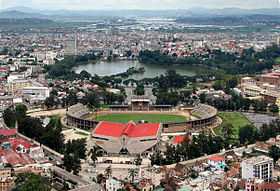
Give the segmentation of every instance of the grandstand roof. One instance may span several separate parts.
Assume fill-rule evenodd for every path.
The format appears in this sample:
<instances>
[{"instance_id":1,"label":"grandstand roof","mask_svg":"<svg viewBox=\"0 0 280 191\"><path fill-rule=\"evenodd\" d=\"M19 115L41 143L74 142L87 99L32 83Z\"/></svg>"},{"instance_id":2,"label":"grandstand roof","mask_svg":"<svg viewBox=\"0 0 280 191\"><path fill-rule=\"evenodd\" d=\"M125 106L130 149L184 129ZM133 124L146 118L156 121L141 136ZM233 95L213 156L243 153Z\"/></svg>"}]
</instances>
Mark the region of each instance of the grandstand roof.
<instances>
[{"instance_id":1,"label":"grandstand roof","mask_svg":"<svg viewBox=\"0 0 280 191\"><path fill-rule=\"evenodd\" d=\"M120 137L124 135L130 137L139 137L152 136L156 136L160 128L160 124L158 123L150 123L136 124L132 122L130 122L126 124L109 122L108 122L103 121L98 124L93 133L93 134L107 136L116 137Z\"/></svg>"}]
</instances>

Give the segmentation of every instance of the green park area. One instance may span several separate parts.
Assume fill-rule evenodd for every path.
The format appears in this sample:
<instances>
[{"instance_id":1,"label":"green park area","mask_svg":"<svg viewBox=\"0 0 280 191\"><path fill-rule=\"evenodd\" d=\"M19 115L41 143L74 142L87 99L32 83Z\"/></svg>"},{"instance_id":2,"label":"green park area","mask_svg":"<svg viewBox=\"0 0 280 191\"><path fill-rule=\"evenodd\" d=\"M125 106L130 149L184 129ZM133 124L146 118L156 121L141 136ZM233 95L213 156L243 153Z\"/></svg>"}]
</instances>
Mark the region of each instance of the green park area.
<instances>
[{"instance_id":1,"label":"green park area","mask_svg":"<svg viewBox=\"0 0 280 191\"><path fill-rule=\"evenodd\" d=\"M233 137L237 139L238 139L239 131L240 128L246 126L246 125L250 125L251 123L242 113L234 112L220 112L218 115L223 121L222 125L219 127L215 129L215 133L219 135L222 135L222 128L223 126L228 124L232 126Z\"/></svg>"},{"instance_id":2,"label":"green park area","mask_svg":"<svg viewBox=\"0 0 280 191\"><path fill-rule=\"evenodd\" d=\"M178 115L166 114L149 114L135 113L131 114L130 113L126 114L114 114L98 115L96 118L96 120L101 121L106 121L115 122L126 123L130 121L132 121L137 122L142 120L153 123L158 123L177 122L183 122L187 120L186 117Z\"/></svg>"},{"instance_id":3,"label":"green park area","mask_svg":"<svg viewBox=\"0 0 280 191\"><path fill-rule=\"evenodd\" d=\"M280 64L280 57L279 57L275 59L276 64Z\"/></svg>"}]
</instances>

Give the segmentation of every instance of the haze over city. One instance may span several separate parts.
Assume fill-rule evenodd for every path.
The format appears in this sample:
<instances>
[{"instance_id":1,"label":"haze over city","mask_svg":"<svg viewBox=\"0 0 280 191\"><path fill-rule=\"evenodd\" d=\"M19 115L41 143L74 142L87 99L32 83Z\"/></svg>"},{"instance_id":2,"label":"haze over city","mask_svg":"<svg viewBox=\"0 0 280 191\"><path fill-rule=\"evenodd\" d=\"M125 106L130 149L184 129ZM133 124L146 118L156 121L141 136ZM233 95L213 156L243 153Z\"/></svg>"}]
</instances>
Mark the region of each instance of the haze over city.
<instances>
[{"instance_id":1,"label":"haze over city","mask_svg":"<svg viewBox=\"0 0 280 191\"><path fill-rule=\"evenodd\" d=\"M273 8L279 8L279 0L105 0L101 1L97 0L0 0L0 8L7 8L11 7L24 6L36 9L61 9L82 10L105 9L187 9L195 7L212 8L229 8L231 7L247 9Z\"/></svg>"}]
</instances>

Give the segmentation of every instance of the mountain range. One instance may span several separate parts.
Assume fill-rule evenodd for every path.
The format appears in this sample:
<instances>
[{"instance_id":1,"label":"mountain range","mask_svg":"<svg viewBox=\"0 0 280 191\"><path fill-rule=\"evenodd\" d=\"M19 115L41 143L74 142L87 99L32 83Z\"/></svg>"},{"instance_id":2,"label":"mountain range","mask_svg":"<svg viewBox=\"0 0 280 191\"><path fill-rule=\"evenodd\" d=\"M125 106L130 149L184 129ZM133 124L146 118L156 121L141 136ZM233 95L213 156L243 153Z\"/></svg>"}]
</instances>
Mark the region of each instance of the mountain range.
<instances>
[{"instance_id":1,"label":"mountain range","mask_svg":"<svg viewBox=\"0 0 280 191\"><path fill-rule=\"evenodd\" d=\"M199 8L172 10L86 10L82 11L76 10L40 10L34 9L27 7L12 7L5 9L0 9L0 18L18 19L23 18L35 18L57 20L73 20L93 19L103 17L123 17L127 18L144 17L166 17L170 18L187 17L217 17L226 16L224 17L233 16L240 16L261 15L280 16L280 8L270 9L256 9L252 10L236 8L214 9Z\"/></svg>"}]
</instances>

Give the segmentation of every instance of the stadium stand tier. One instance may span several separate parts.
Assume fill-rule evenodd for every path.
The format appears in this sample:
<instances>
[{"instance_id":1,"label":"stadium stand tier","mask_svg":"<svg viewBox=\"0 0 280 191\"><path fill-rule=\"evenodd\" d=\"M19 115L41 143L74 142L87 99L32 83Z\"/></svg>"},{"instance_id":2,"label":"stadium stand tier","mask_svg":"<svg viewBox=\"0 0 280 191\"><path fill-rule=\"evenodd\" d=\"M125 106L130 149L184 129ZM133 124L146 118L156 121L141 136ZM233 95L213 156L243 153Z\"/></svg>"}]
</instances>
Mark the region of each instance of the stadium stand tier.
<instances>
[{"instance_id":1,"label":"stadium stand tier","mask_svg":"<svg viewBox=\"0 0 280 191\"><path fill-rule=\"evenodd\" d=\"M162 123L162 131L165 133L190 132L194 132L208 127L213 126L217 123L217 113L218 113L217 109L211 106L203 104L199 104L193 108L190 112L192 119L186 122ZM86 117L92 114L91 113L87 107L81 104L77 104L68 108L66 115L67 117L67 125L72 127L84 129L94 129L98 125L99 121L86 119L88 118Z\"/></svg>"}]
</instances>

